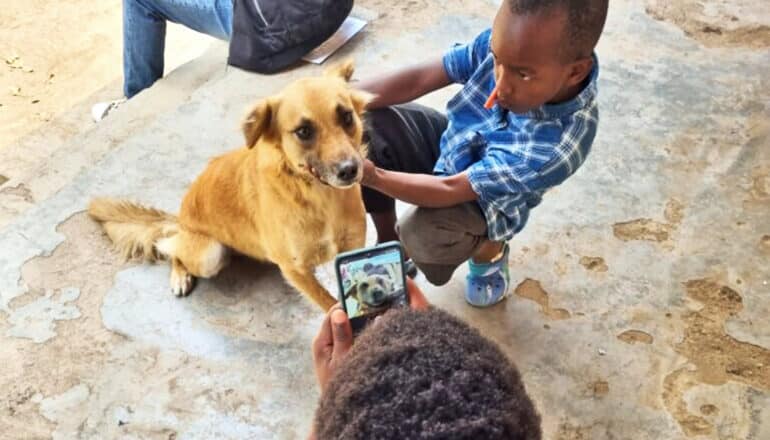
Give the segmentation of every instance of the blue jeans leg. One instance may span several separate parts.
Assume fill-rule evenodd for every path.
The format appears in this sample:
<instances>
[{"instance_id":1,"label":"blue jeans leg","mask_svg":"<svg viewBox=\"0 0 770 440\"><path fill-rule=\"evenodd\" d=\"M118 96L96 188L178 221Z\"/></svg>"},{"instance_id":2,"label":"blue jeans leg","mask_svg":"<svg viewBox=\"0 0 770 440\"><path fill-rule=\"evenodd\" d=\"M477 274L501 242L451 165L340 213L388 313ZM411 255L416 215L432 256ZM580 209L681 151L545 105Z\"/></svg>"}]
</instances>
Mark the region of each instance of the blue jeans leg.
<instances>
[{"instance_id":1,"label":"blue jeans leg","mask_svg":"<svg viewBox=\"0 0 770 440\"><path fill-rule=\"evenodd\" d=\"M152 84L163 75L166 20L171 21L222 40L229 40L232 29L233 0L123 0L123 32L124 46L123 50L124 94L129 99Z\"/></svg>"}]
</instances>

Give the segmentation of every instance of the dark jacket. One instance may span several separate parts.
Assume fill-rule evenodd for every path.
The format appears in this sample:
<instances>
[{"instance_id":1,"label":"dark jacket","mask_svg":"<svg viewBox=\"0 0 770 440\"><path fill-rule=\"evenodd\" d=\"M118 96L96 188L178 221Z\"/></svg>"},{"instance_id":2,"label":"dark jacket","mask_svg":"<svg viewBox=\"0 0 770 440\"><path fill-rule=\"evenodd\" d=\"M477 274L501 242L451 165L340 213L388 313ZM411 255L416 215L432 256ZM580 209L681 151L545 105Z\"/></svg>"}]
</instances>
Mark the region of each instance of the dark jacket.
<instances>
[{"instance_id":1,"label":"dark jacket","mask_svg":"<svg viewBox=\"0 0 770 440\"><path fill-rule=\"evenodd\" d=\"M306 54L329 38L340 26L352 9L353 0L234 0L233 25L228 61L230 65L261 73L273 73L283 69L297 62Z\"/></svg>"}]
</instances>

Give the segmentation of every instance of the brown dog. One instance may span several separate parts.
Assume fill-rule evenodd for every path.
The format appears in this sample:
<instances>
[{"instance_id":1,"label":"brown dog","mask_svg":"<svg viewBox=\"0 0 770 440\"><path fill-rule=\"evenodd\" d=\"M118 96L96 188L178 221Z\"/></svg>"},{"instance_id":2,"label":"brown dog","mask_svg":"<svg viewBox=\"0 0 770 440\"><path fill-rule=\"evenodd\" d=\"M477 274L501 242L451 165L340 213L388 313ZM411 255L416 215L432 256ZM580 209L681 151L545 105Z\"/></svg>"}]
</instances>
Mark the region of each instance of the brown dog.
<instances>
[{"instance_id":1,"label":"brown dog","mask_svg":"<svg viewBox=\"0 0 770 440\"><path fill-rule=\"evenodd\" d=\"M332 259L337 253L363 247L365 237L365 215L359 183L363 172L362 114L370 96L350 88L348 82L354 71L351 62L330 69L324 76L302 79L290 84L280 94L258 102L243 124L246 146L214 159L191 186L184 199L179 217L126 201L96 198L89 206L89 214L102 224L108 235L126 258L169 259L172 266L170 279L172 292L178 296L187 295L193 288L194 277L214 277L227 263L230 250L277 264L290 283L326 310L337 301L314 277L314 267Z\"/></svg>"}]
</instances>

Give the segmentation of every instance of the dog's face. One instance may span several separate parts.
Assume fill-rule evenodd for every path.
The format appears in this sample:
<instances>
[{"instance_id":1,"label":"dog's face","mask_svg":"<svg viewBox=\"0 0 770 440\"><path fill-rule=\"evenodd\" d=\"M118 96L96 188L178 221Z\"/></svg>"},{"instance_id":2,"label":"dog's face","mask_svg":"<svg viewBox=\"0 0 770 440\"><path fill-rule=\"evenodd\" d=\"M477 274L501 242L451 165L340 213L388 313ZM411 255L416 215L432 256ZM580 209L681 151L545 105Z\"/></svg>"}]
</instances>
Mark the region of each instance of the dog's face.
<instances>
[{"instance_id":1,"label":"dog's face","mask_svg":"<svg viewBox=\"0 0 770 440\"><path fill-rule=\"evenodd\" d=\"M356 286L358 301L363 304L370 307L380 307L390 300L393 292L393 283L389 277L377 274L369 275L359 281Z\"/></svg>"},{"instance_id":2,"label":"dog's face","mask_svg":"<svg viewBox=\"0 0 770 440\"><path fill-rule=\"evenodd\" d=\"M363 130L362 115L367 102L372 98L369 94L352 89L348 83L353 73L352 61L330 68L323 76L303 79L292 83L278 95L259 102L249 114L243 125L247 146L251 148L262 138L280 149L289 167L295 172L309 174L331 186L345 188L361 181L363 170L364 147L362 143Z\"/></svg>"}]
</instances>

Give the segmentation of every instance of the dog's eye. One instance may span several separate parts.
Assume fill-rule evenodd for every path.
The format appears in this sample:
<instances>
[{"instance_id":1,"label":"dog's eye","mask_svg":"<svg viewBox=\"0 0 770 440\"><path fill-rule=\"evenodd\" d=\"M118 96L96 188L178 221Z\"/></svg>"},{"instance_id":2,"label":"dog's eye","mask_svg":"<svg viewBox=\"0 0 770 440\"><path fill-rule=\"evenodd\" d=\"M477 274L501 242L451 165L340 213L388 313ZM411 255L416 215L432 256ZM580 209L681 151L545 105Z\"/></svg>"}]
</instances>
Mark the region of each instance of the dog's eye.
<instances>
[{"instance_id":1,"label":"dog's eye","mask_svg":"<svg viewBox=\"0 0 770 440\"><path fill-rule=\"evenodd\" d=\"M298 139L304 142L311 141L315 134L315 129L310 125L306 124L301 126L294 130L294 134L296 135Z\"/></svg>"},{"instance_id":2,"label":"dog's eye","mask_svg":"<svg viewBox=\"0 0 770 440\"><path fill-rule=\"evenodd\" d=\"M343 111L340 115L341 124L346 128L352 126L354 122L354 119L352 111Z\"/></svg>"}]
</instances>

